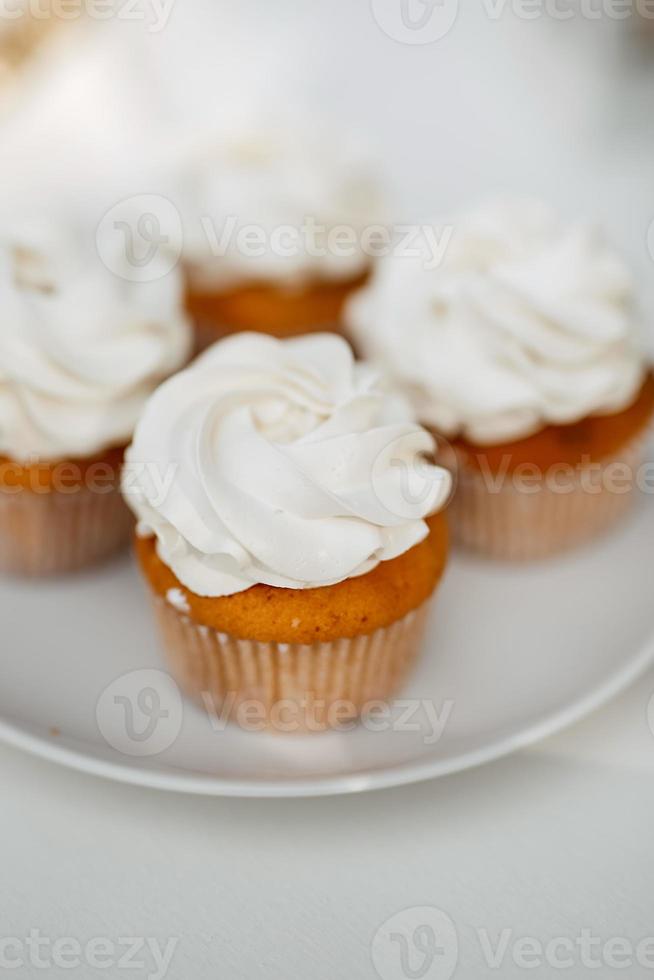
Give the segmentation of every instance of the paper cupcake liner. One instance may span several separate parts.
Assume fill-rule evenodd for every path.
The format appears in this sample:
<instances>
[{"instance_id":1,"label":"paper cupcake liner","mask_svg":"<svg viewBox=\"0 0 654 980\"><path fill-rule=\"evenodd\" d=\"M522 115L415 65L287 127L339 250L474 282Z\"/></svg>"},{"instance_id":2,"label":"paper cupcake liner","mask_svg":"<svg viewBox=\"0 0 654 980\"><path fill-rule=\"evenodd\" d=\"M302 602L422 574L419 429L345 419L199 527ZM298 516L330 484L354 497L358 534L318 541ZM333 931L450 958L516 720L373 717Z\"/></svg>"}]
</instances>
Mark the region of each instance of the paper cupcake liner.
<instances>
[{"instance_id":1,"label":"paper cupcake liner","mask_svg":"<svg viewBox=\"0 0 654 980\"><path fill-rule=\"evenodd\" d=\"M155 614L171 672L188 695L202 703L205 709L247 728L292 733L327 730L360 715L371 702L386 701L400 687L419 652L427 616L429 601L389 626L364 635L311 644L264 642L237 638L196 623L159 597L154 597Z\"/></svg>"},{"instance_id":2,"label":"paper cupcake liner","mask_svg":"<svg viewBox=\"0 0 654 980\"><path fill-rule=\"evenodd\" d=\"M628 512L634 503L638 492L635 475L644 458L648 436L641 434L614 456L575 473L566 485L569 489L563 494L546 480L541 481L536 492L527 492L516 486L511 474L505 476L498 487L492 487L493 480L500 477L486 476L459 459L457 488L448 512L454 541L492 558L514 560L524 560L545 558L586 542L608 530ZM625 492L616 492L611 485L612 469L617 463L627 467L631 475L630 488Z\"/></svg>"},{"instance_id":3,"label":"paper cupcake liner","mask_svg":"<svg viewBox=\"0 0 654 980\"><path fill-rule=\"evenodd\" d=\"M227 324L223 325L215 322L196 320L194 325L195 337L195 349L197 354L201 353L213 344L221 339L243 331L241 329L237 330ZM254 322L248 329L283 339L300 336L316 332L328 332L343 335L343 327L336 322L317 322L305 324L300 328L274 331L268 330L260 330Z\"/></svg>"},{"instance_id":4,"label":"paper cupcake liner","mask_svg":"<svg viewBox=\"0 0 654 980\"><path fill-rule=\"evenodd\" d=\"M108 492L98 493L85 489L69 494L53 491L45 493L22 490L16 493L0 492L0 572L17 575L38 576L71 572L96 563L108 557L129 542L133 527L133 519L117 487Z\"/></svg>"}]
</instances>

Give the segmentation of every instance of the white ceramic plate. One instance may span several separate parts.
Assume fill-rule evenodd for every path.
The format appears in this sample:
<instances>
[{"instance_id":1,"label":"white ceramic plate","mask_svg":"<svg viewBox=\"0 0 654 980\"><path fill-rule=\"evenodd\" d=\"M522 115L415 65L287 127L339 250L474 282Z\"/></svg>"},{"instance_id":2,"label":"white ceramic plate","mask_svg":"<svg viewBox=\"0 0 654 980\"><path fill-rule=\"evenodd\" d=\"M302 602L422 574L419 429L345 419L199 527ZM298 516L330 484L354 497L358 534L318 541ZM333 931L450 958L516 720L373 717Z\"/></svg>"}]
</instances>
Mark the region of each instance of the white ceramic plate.
<instances>
[{"instance_id":1,"label":"white ceramic plate","mask_svg":"<svg viewBox=\"0 0 654 980\"><path fill-rule=\"evenodd\" d=\"M128 557L94 573L50 583L0 583L3 641L0 651L0 738L43 757L96 774L150 787L203 794L251 796L297 796L352 792L407 783L458 771L499 757L535 741L586 715L623 689L654 661L654 605L651 582L654 506L643 497L636 513L606 539L571 555L545 563L516 567L455 555L435 606L422 659L401 698L408 703L394 706L392 727L380 716L376 732L360 726L353 731L304 736L254 733L219 724L200 708L183 701L162 668L144 589ZM423 701L430 701L444 724L441 736Z\"/></svg>"}]
</instances>

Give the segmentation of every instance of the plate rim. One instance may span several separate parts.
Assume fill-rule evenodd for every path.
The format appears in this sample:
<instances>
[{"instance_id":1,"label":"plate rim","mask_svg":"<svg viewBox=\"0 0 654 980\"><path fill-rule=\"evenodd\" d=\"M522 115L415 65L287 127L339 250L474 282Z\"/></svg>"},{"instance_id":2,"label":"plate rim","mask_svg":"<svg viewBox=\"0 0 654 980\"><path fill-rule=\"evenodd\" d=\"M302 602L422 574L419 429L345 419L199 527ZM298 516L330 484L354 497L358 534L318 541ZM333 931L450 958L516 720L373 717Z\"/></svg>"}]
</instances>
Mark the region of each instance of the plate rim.
<instances>
[{"instance_id":1,"label":"plate rim","mask_svg":"<svg viewBox=\"0 0 654 980\"><path fill-rule=\"evenodd\" d=\"M652 634L620 670L614 672L585 695L550 713L534 724L490 742L483 747L442 760L426 759L348 775L287 778L266 780L229 778L195 774L170 767L158 769L131 765L101 758L54 742L0 717L0 742L45 760L85 774L139 787L196 796L242 798L306 798L357 794L419 783L473 769L526 749L586 718L629 688L654 664L654 623Z\"/></svg>"}]
</instances>

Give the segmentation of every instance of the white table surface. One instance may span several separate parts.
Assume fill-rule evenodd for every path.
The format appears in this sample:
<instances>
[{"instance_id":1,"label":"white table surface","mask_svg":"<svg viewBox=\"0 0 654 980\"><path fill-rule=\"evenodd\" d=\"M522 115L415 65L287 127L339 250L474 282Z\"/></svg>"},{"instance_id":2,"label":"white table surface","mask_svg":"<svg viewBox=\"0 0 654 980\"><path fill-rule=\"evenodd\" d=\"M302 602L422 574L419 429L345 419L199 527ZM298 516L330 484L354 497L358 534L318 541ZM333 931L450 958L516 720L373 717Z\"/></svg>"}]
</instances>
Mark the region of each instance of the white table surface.
<instances>
[{"instance_id":1,"label":"white table surface","mask_svg":"<svg viewBox=\"0 0 654 980\"><path fill-rule=\"evenodd\" d=\"M647 704L654 690L654 672L623 697L587 721L536 748L480 770L430 783L355 797L265 802L173 796L101 781L1 748L0 937L24 937L36 928L45 937L179 939L167 976L176 980L360 980L372 980L371 942L381 923L407 907L434 906L451 916L459 934L458 978L542 976L650 976L645 967L524 971L508 957L501 970L492 970L482 957L478 930L538 938L577 937L584 928L605 939L620 936L634 943L654 933L654 738L647 723ZM654 212L651 99L654 73L619 41L619 24L576 20L569 25L519 21L509 15L493 22L470 3L449 36L435 45L414 48L388 40L371 19L368 3L339 0L313 5L284 0L272 5L246 0L228 15L239 45L212 37L188 77L182 105L197 122L207 110L187 93L206 91L206 52L231 50L228 70L302 80L310 96L331 102L349 122L368 127L405 215L423 216L499 188L545 193L572 213L594 213L607 224L640 273L646 308L651 304L653 268L645 241ZM46 184L65 155L52 133L67 132L66 148L80 189L111 167L107 131L82 126L83 112L93 108L96 89L81 88L70 110L71 86L63 83L35 102L3 144L4 188L9 197L27 189L40 165ZM179 3L167 30L148 44L166 66L189 24ZM147 968L51 971L26 964L14 976L148 977ZM102 124L132 125L133 146L141 151L138 120L115 111L119 96L107 95ZM114 94L124 77L95 80ZM266 58L248 58L255 45L264 43ZM30 150L30 174L20 164ZM44 139L49 153L37 153Z\"/></svg>"},{"instance_id":2,"label":"white table surface","mask_svg":"<svg viewBox=\"0 0 654 980\"><path fill-rule=\"evenodd\" d=\"M235 978L374 980L370 945L379 926L394 913L414 906L435 906L448 914L457 925L460 952L457 978L520 977L526 972L508 960L500 974L485 963L476 930L487 929L492 936L510 927L516 936L576 938L585 927L604 940L618 935L635 942L652 933L654 866L650 836L654 806L654 738L647 724L647 703L654 690L654 671L625 696L584 723L530 751L478 770L416 786L352 797L280 801L245 801L174 796L120 785L55 767L8 749L0 749L3 786L0 855L3 935L23 937L36 927L45 937L133 937L180 938L167 975L172 980ZM637 967L619 972L628 977L649 976L652 971ZM147 976L147 971L116 971L107 976ZM19 976L44 976L43 971L26 965ZM535 976L557 976L561 972L544 967ZM613 976L607 968L592 975Z\"/></svg>"}]
</instances>

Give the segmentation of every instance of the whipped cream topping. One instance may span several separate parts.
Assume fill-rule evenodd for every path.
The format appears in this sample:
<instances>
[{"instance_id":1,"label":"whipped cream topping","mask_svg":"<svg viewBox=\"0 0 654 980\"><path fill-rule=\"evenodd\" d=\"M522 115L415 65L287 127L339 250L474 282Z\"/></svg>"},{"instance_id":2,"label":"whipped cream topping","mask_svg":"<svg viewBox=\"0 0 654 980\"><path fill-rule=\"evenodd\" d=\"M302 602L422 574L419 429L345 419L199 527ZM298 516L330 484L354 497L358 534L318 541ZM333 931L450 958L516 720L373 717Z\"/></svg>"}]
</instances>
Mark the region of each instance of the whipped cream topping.
<instances>
[{"instance_id":1,"label":"whipped cream topping","mask_svg":"<svg viewBox=\"0 0 654 980\"><path fill-rule=\"evenodd\" d=\"M157 537L158 554L188 589L201 596L223 596L243 591L257 583L296 589L329 585L362 574L410 549L429 533L424 518L444 506L450 492L450 474L425 460L434 448L433 438L416 423L406 400L381 389L377 374L367 366L355 363L349 345L335 334L321 334L285 341L247 332L217 343L190 367L163 384L148 402L127 454L124 482L125 497L138 517L138 534Z\"/></svg>"},{"instance_id":2,"label":"whipped cream topping","mask_svg":"<svg viewBox=\"0 0 654 980\"><path fill-rule=\"evenodd\" d=\"M192 282L200 288L223 288L253 281L295 286L317 279L341 280L356 277L370 264L361 242L361 230L380 221L382 214L381 195L365 161L355 148L346 146L342 134L317 138L308 120L271 125L270 121L251 121L238 127L227 127L186 160L180 180L181 207L183 215L185 256Z\"/></svg>"},{"instance_id":3,"label":"whipped cream topping","mask_svg":"<svg viewBox=\"0 0 654 980\"><path fill-rule=\"evenodd\" d=\"M0 241L0 304L3 326L0 332L0 453L19 461L64 459L86 457L129 442L142 407L156 385L186 362L191 348L191 330L182 312L182 279L174 273L150 283L133 283L108 271L96 257L84 259L75 242L47 232L30 230Z\"/></svg>"},{"instance_id":4,"label":"whipped cream topping","mask_svg":"<svg viewBox=\"0 0 654 980\"><path fill-rule=\"evenodd\" d=\"M422 258L389 257L380 263L369 286L352 299L345 315L362 354L385 366L411 397L420 420L448 436L463 435L476 444L500 443L527 436L550 424L572 423L590 415L619 413L634 401L647 371L634 320L632 278L621 260L590 226L563 226L545 205L532 201L496 202L453 221L450 243L438 268L430 269Z\"/></svg>"}]
</instances>

